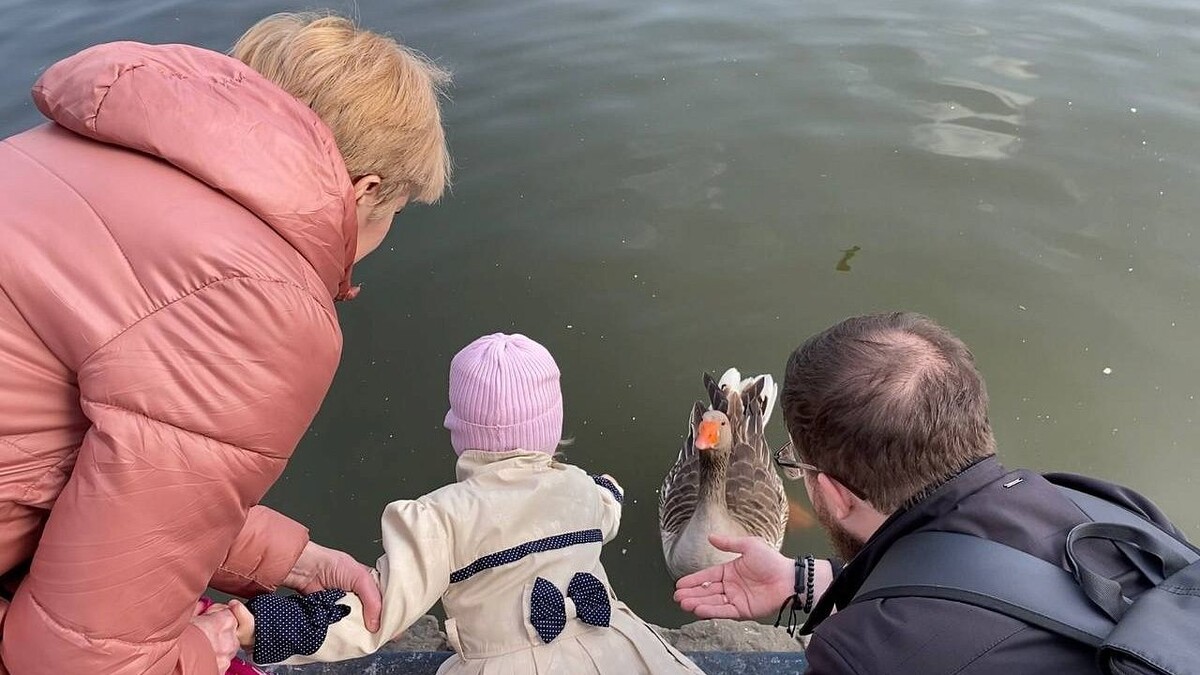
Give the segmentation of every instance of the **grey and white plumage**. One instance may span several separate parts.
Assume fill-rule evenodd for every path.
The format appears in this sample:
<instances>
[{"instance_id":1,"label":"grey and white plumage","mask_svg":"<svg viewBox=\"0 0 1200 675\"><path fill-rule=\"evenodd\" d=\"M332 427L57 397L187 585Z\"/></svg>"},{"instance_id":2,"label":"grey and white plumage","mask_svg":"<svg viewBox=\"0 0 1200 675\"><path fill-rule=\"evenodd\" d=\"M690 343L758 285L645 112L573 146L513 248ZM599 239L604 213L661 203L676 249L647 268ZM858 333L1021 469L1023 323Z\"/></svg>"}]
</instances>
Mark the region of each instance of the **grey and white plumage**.
<instances>
[{"instance_id":1,"label":"grey and white plumage","mask_svg":"<svg viewBox=\"0 0 1200 675\"><path fill-rule=\"evenodd\" d=\"M788 504L782 481L774 467L765 432L779 389L769 374L743 379L736 369L730 368L718 382L705 373L704 381L709 397L709 408L698 402L694 404L689 420L688 433L675 464L665 477L660 493L660 533L668 569L675 578L727 561L736 556L716 550L707 540L710 534L759 536L777 549L781 547L788 517ZM710 410L724 413L732 432L728 451L696 450L696 439L701 420Z\"/></svg>"}]
</instances>

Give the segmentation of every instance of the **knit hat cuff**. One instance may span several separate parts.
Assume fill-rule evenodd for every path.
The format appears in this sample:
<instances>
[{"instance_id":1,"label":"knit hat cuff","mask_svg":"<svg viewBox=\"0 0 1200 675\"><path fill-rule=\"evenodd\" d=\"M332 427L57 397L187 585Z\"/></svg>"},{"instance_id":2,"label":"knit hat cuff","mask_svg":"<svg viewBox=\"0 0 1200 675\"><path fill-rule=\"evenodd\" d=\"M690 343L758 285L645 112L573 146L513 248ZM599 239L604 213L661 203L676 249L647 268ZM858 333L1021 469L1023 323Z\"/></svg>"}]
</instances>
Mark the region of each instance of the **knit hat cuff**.
<instances>
[{"instance_id":1,"label":"knit hat cuff","mask_svg":"<svg viewBox=\"0 0 1200 675\"><path fill-rule=\"evenodd\" d=\"M519 449L553 454L557 450L562 438L563 412L562 400L560 395L543 413L533 418L509 425L481 425L459 418L452 407L446 414L444 425L450 431L452 447L459 456L467 450L477 450L501 452Z\"/></svg>"}]
</instances>

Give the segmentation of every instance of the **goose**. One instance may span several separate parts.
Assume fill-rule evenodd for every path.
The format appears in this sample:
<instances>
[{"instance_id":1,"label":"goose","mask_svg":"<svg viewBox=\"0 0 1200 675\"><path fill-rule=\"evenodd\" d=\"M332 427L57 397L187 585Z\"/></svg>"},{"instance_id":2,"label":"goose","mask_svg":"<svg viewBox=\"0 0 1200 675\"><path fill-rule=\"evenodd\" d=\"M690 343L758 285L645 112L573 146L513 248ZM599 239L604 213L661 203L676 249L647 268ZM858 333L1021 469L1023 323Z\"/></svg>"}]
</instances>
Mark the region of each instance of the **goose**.
<instances>
[{"instance_id":1,"label":"goose","mask_svg":"<svg viewBox=\"0 0 1200 675\"><path fill-rule=\"evenodd\" d=\"M775 469L764 432L779 390L770 374L744 379L736 368L731 368L716 382L707 372L703 379L711 402L707 409L697 401L690 415L687 437L672 469L667 473L660 491L659 514L663 552L669 572L675 579L738 557L715 549L707 540L710 534L759 536L779 550L788 521L789 505L781 479Z\"/></svg>"}]
</instances>

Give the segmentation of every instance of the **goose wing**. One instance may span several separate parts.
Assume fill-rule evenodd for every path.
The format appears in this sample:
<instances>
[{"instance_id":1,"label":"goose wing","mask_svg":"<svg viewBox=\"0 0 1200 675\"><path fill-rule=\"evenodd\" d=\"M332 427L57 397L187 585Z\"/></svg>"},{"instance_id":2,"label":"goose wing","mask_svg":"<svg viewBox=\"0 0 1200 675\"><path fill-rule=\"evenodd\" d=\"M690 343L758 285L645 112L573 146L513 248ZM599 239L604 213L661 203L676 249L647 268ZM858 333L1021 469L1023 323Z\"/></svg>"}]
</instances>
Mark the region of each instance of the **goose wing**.
<instances>
[{"instance_id":1,"label":"goose wing","mask_svg":"<svg viewBox=\"0 0 1200 675\"><path fill-rule=\"evenodd\" d=\"M659 511L660 529L665 553L669 553L670 546L683 530L694 513L698 502L700 470L698 454L694 446L696 433L701 417L705 411L704 405L696 401L691 412L687 436L684 441L676 462L664 479L659 494Z\"/></svg>"},{"instance_id":2,"label":"goose wing","mask_svg":"<svg viewBox=\"0 0 1200 675\"><path fill-rule=\"evenodd\" d=\"M774 467L765 433L765 420L764 405L774 401L775 386L768 375L749 380L745 388L728 397L736 413L730 417L734 433L734 445L729 464L726 482L726 499L731 516L744 526L751 534L759 536L777 548L782 546L788 513L787 500L782 481Z\"/></svg>"}]
</instances>

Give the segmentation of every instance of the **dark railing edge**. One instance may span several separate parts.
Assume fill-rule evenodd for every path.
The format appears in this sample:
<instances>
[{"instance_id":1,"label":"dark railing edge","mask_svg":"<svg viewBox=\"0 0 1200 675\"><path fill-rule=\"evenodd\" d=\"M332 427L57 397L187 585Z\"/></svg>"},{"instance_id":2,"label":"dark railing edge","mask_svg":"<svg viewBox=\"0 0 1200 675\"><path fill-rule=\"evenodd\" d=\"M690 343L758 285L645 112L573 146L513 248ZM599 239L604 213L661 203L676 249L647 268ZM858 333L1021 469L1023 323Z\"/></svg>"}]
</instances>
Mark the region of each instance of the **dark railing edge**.
<instances>
[{"instance_id":1,"label":"dark railing edge","mask_svg":"<svg viewBox=\"0 0 1200 675\"><path fill-rule=\"evenodd\" d=\"M279 675L434 675L441 664L452 652L413 651L381 653L355 660L326 664L313 664L302 666L276 666L270 670ZM706 651L687 654L703 671L712 675L739 675L757 673L801 673L807 667L803 652L730 652Z\"/></svg>"}]
</instances>

